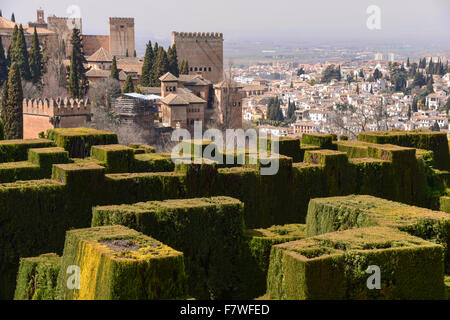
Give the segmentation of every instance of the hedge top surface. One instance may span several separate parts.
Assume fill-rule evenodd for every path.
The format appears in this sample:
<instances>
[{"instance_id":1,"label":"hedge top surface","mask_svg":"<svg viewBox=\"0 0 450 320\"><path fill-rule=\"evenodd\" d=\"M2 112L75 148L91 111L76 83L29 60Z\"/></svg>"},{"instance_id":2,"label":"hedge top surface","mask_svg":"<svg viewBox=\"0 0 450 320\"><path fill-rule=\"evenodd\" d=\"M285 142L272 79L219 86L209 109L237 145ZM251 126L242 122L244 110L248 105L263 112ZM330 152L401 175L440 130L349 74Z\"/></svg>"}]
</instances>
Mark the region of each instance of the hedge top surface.
<instances>
[{"instance_id":1,"label":"hedge top surface","mask_svg":"<svg viewBox=\"0 0 450 320\"><path fill-rule=\"evenodd\" d=\"M119 151L128 150L132 150L132 148L123 145L117 144L113 144L109 145L98 145L92 146L91 151L91 153L93 149L98 149L106 151Z\"/></svg>"},{"instance_id":2,"label":"hedge top surface","mask_svg":"<svg viewBox=\"0 0 450 320\"><path fill-rule=\"evenodd\" d=\"M102 170L106 169L104 167L93 162L82 162L80 163L57 164L54 164L54 167L66 171L81 171L98 170Z\"/></svg>"},{"instance_id":3,"label":"hedge top surface","mask_svg":"<svg viewBox=\"0 0 450 320\"><path fill-rule=\"evenodd\" d=\"M23 168L39 168L39 166L31 162L27 161L21 161L17 162L10 162L0 163L0 170L4 169Z\"/></svg>"},{"instance_id":4,"label":"hedge top surface","mask_svg":"<svg viewBox=\"0 0 450 320\"><path fill-rule=\"evenodd\" d=\"M17 139L15 140L0 140L0 146L3 145L13 145L32 144L39 144L44 143L53 144L53 141L48 139Z\"/></svg>"},{"instance_id":5,"label":"hedge top surface","mask_svg":"<svg viewBox=\"0 0 450 320\"><path fill-rule=\"evenodd\" d=\"M65 136L80 136L99 135L116 135L116 133L100 130L89 128L56 128L51 130L58 135Z\"/></svg>"},{"instance_id":6,"label":"hedge top surface","mask_svg":"<svg viewBox=\"0 0 450 320\"><path fill-rule=\"evenodd\" d=\"M167 210L174 209L186 209L208 207L213 206L236 205L243 205L240 201L231 197L219 196L220 197L205 198L183 199L179 199L159 201L154 201L137 203L129 205L106 206L98 207L97 206L96 210L117 210L127 212L146 212L150 211L163 209Z\"/></svg>"},{"instance_id":7,"label":"hedge top surface","mask_svg":"<svg viewBox=\"0 0 450 320\"><path fill-rule=\"evenodd\" d=\"M277 226L273 226L269 228L265 229L251 229L246 231L248 235L254 238L269 238L282 240L286 238L306 238L306 225L302 224L288 224L290 225Z\"/></svg>"},{"instance_id":8,"label":"hedge top surface","mask_svg":"<svg viewBox=\"0 0 450 320\"><path fill-rule=\"evenodd\" d=\"M63 187L63 184L59 182L52 179L41 179L39 180L31 180L17 181L9 183L4 183L0 184L0 192L5 191L17 189L19 190L24 189L40 189L44 187Z\"/></svg>"},{"instance_id":9,"label":"hedge top surface","mask_svg":"<svg viewBox=\"0 0 450 320\"><path fill-rule=\"evenodd\" d=\"M321 204L329 207L333 207L338 209L347 208L365 213L371 223L378 225L393 227L398 227L410 225L425 220L433 220L450 222L450 215L446 213L419 207L412 206L405 204L391 201L366 195L349 195L351 196L325 198L311 199L314 204Z\"/></svg>"},{"instance_id":10,"label":"hedge top surface","mask_svg":"<svg viewBox=\"0 0 450 320\"><path fill-rule=\"evenodd\" d=\"M105 177L113 180L116 181L132 179L148 178L153 177L182 177L185 175L179 172L161 172L155 173L149 172L145 172L143 173L126 173L110 174L106 174Z\"/></svg>"},{"instance_id":11,"label":"hedge top surface","mask_svg":"<svg viewBox=\"0 0 450 320\"><path fill-rule=\"evenodd\" d=\"M151 259L182 255L182 253L175 250L150 237L144 235L134 230L118 225L113 226L97 227L92 228L71 230L66 233L73 235L80 240L85 241L93 245L102 253L112 260L123 260L121 259L131 260L146 261Z\"/></svg>"},{"instance_id":12,"label":"hedge top surface","mask_svg":"<svg viewBox=\"0 0 450 320\"><path fill-rule=\"evenodd\" d=\"M393 136L412 135L446 135L446 133L442 132L438 132L427 130L413 130L409 131L380 131L366 132L359 134L362 136Z\"/></svg>"},{"instance_id":13,"label":"hedge top surface","mask_svg":"<svg viewBox=\"0 0 450 320\"><path fill-rule=\"evenodd\" d=\"M60 147L46 147L44 148L33 148L29 149L29 152L31 152L39 154L59 153L67 153L67 152L64 148Z\"/></svg>"},{"instance_id":14,"label":"hedge top surface","mask_svg":"<svg viewBox=\"0 0 450 320\"><path fill-rule=\"evenodd\" d=\"M52 264L56 264L60 263L61 259L61 257L54 253L46 253L48 254L43 254L36 257L21 258L20 260L24 260L36 263Z\"/></svg>"},{"instance_id":15,"label":"hedge top surface","mask_svg":"<svg viewBox=\"0 0 450 320\"><path fill-rule=\"evenodd\" d=\"M142 161L159 160L169 160L172 158L172 154L168 153L145 153L141 154L137 154L135 155L135 159ZM188 158L186 159L191 159L189 158Z\"/></svg>"},{"instance_id":16,"label":"hedge top surface","mask_svg":"<svg viewBox=\"0 0 450 320\"><path fill-rule=\"evenodd\" d=\"M420 247L440 247L440 245L435 244L389 227L370 227L366 228L352 229L315 236L295 241L277 245L275 247L280 249L289 251L295 256L304 261L321 258L332 255L339 255L353 252L357 252L385 250Z\"/></svg>"}]
</instances>

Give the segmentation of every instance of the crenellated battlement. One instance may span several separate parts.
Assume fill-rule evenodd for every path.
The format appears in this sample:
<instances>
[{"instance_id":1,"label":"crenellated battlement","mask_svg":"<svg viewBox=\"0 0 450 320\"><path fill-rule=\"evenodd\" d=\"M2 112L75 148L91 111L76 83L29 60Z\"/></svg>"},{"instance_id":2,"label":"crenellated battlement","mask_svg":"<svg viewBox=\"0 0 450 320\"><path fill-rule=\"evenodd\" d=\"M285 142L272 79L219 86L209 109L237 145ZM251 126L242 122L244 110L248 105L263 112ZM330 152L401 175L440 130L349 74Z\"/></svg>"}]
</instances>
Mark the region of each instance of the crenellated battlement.
<instances>
[{"instance_id":1,"label":"crenellated battlement","mask_svg":"<svg viewBox=\"0 0 450 320\"><path fill-rule=\"evenodd\" d=\"M68 98L63 98L59 97L55 99L51 98L37 99L23 99L23 113L26 114L44 115L49 116L76 115L85 115L91 112L91 105L89 99L83 100Z\"/></svg>"},{"instance_id":2,"label":"crenellated battlement","mask_svg":"<svg viewBox=\"0 0 450 320\"><path fill-rule=\"evenodd\" d=\"M109 23L118 24L122 23L127 24L134 24L134 18L128 17L110 17L109 19Z\"/></svg>"},{"instance_id":3,"label":"crenellated battlement","mask_svg":"<svg viewBox=\"0 0 450 320\"><path fill-rule=\"evenodd\" d=\"M223 33L205 32L172 32L172 36L181 39L192 39L196 38L213 39L223 40Z\"/></svg>"}]
</instances>

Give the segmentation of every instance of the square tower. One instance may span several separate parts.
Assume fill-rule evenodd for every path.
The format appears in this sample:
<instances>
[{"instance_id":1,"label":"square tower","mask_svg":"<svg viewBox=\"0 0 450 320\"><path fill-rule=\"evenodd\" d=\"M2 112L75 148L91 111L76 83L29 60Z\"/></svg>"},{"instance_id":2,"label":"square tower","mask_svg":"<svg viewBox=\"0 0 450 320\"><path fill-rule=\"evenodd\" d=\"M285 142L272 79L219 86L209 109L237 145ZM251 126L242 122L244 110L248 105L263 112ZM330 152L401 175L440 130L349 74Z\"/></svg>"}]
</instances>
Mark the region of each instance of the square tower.
<instances>
[{"instance_id":1,"label":"square tower","mask_svg":"<svg viewBox=\"0 0 450 320\"><path fill-rule=\"evenodd\" d=\"M134 22L134 18L125 18L109 17L110 37L110 54L113 56L117 56L122 57L126 56L128 51L128 56L132 57L134 53L135 49L135 39Z\"/></svg>"},{"instance_id":2,"label":"square tower","mask_svg":"<svg viewBox=\"0 0 450 320\"><path fill-rule=\"evenodd\" d=\"M214 83L218 83L223 80L223 41L224 41L222 33L198 33L172 32L172 44L176 45L178 60L180 64L184 60L188 62L189 68L189 74L199 74Z\"/></svg>"}]
</instances>

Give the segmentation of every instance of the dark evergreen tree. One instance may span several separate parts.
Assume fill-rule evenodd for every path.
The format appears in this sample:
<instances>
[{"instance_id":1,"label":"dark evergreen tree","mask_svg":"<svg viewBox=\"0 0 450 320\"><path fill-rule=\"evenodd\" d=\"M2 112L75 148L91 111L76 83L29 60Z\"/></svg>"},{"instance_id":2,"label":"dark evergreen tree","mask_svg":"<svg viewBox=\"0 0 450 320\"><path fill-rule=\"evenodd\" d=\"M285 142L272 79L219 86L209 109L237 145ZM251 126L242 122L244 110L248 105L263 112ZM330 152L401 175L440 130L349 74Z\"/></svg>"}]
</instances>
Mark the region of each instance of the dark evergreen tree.
<instances>
[{"instance_id":1,"label":"dark evergreen tree","mask_svg":"<svg viewBox=\"0 0 450 320\"><path fill-rule=\"evenodd\" d=\"M30 69L28 52L23 29L22 25L20 25L18 31L16 39L13 47L11 53L11 63L12 65L15 61L17 64L21 74L21 78L26 81L31 81L32 78Z\"/></svg>"},{"instance_id":2,"label":"dark evergreen tree","mask_svg":"<svg viewBox=\"0 0 450 320\"><path fill-rule=\"evenodd\" d=\"M178 77L179 75L179 69L177 53L176 45L174 44L173 46L168 48L167 55L168 60L169 64L169 72L171 72L174 76Z\"/></svg>"},{"instance_id":3,"label":"dark evergreen tree","mask_svg":"<svg viewBox=\"0 0 450 320\"><path fill-rule=\"evenodd\" d=\"M359 96L360 93L359 84L357 84L356 91L356 92Z\"/></svg>"},{"instance_id":4,"label":"dark evergreen tree","mask_svg":"<svg viewBox=\"0 0 450 320\"><path fill-rule=\"evenodd\" d=\"M184 60L181 63L180 70L180 74L188 75L189 73L189 68L188 61Z\"/></svg>"},{"instance_id":5,"label":"dark evergreen tree","mask_svg":"<svg viewBox=\"0 0 450 320\"><path fill-rule=\"evenodd\" d=\"M163 75L169 71L169 62L167 57L167 53L165 51L163 47L159 47L158 50L157 57L154 66L154 76L153 81L154 81L153 85L156 86L160 86L160 82L159 78Z\"/></svg>"},{"instance_id":6,"label":"dark evergreen tree","mask_svg":"<svg viewBox=\"0 0 450 320\"><path fill-rule=\"evenodd\" d=\"M412 104L412 112L418 112L418 98L415 96L414 96Z\"/></svg>"},{"instance_id":7,"label":"dark evergreen tree","mask_svg":"<svg viewBox=\"0 0 450 320\"><path fill-rule=\"evenodd\" d=\"M381 79L382 77L382 73L377 69L379 68L376 68L373 74L373 78L376 80Z\"/></svg>"},{"instance_id":8,"label":"dark evergreen tree","mask_svg":"<svg viewBox=\"0 0 450 320\"><path fill-rule=\"evenodd\" d=\"M303 67L302 66L299 70L298 68L297 75L297 76L301 76L301 75L305 74L305 71Z\"/></svg>"},{"instance_id":9,"label":"dark evergreen tree","mask_svg":"<svg viewBox=\"0 0 450 320\"><path fill-rule=\"evenodd\" d=\"M11 21L14 22L15 22L15 16L13 12L11 16Z\"/></svg>"},{"instance_id":10,"label":"dark evergreen tree","mask_svg":"<svg viewBox=\"0 0 450 320\"><path fill-rule=\"evenodd\" d=\"M425 77L422 72L417 72L414 77L413 84L413 86L416 86L421 87L426 84L426 80Z\"/></svg>"},{"instance_id":11,"label":"dark evergreen tree","mask_svg":"<svg viewBox=\"0 0 450 320\"><path fill-rule=\"evenodd\" d=\"M434 93L433 83L434 85L433 77L431 74L428 78L427 83L427 92L428 94L433 93Z\"/></svg>"},{"instance_id":12,"label":"dark evergreen tree","mask_svg":"<svg viewBox=\"0 0 450 320\"><path fill-rule=\"evenodd\" d=\"M19 67L17 63L13 63L9 72L7 84L2 95L2 121L4 126L5 138L8 139L23 139L23 111L22 107L23 101L23 97L22 84Z\"/></svg>"},{"instance_id":13,"label":"dark evergreen tree","mask_svg":"<svg viewBox=\"0 0 450 320\"><path fill-rule=\"evenodd\" d=\"M295 113L296 107L295 102L291 102L289 98L288 105L287 118L290 119L294 119L295 115Z\"/></svg>"},{"instance_id":14,"label":"dark evergreen tree","mask_svg":"<svg viewBox=\"0 0 450 320\"><path fill-rule=\"evenodd\" d=\"M85 68L84 65L87 64L83 49L83 45L81 35L79 29L74 28L72 34L71 42L72 50L69 77L69 92L72 98L76 98L80 99L84 97L87 92L89 87L89 83L87 79L86 73L89 69Z\"/></svg>"},{"instance_id":15,"label":"dark evergreen tree","mask_svg":"<svg viewBox=\"0 0 450 320\"><path fill-rule=\"evenodd\" d=\"M137 57L136 50L134 50L133 57Z\"/></svg>"},{"instance_id":16,"label":"dark evergreen tree","mask_svg":"<svg viewBox=\"0 0 450 320\"><path fill-rule=\"evenodd\" d=\"M363 69L360 69L359 73L359 77L363 79L364 79L365 75Z\"/></svg>"},{"instance_id":17,"label":"dark evergreen tree","mask_svg":"<svg viewBox=\"0 0 450 320\"><path fill-rule=\"evenodd\" d=\"M129 57L129 53L127 48L126 51L126 57Z\"/></svg>"},{"instance_id":18,"label":"dark evergreen tree","mask_svg":"<svg viewBox=\"0 0 450 320\"><path fill-rule=\"evenodd\" d=\"M119 72L117 68L117 65L116 56L114 56L112 61L111 72L110 77L113 79L119 80Z\"/></svg>"},{"instance_id":19,"label":"dark evergreen tree","mask_svg":"<svg viewBox=\"0 0 450 320\"><path fill-rule=\"evenodd\" d=\"M31 79L34 84L39 83L41 80L43 73L43 58L40 46L37 32L35 27L30 49L29 62L31 74Z\"/></svg>"},{"instance_id":20,"label":"dark evergreen tree","mask_svg":"<svg viewBox=\"0 0 450 320\"><path fill-rule=\"evenodd\" d=\"M2 86L4 82L8 79L8 64L7 59L5 56L5 51L3 47L2 42L1 35L0 37L0 87Z\"/></svg>"},{"instance_id":21,"label":"dark evergreen tree","mask_svg":"<svg viewBox=\"0 0 450 320\"><path fill-rule=\"evenodd\" d=\"M154 56L153 49L151 41L149 41L147 45L145 54L144 58L144 62L142 67L142 71L140 79L140 84L144 87L148 87L152 86L152 72L154 61Z\"/></svg>"},{"instance_id":22,"label":"dark evergreen tree","mask_svg":"<svg viewBox=\"0 0 450 320\"><path fill-rule=\"evenodd\" d=\"M125 81L124 85L122 89L122 93L130 93L134 92L134 86L132 80L131 75L128 75Z\"/></svg>"}]
</instances>

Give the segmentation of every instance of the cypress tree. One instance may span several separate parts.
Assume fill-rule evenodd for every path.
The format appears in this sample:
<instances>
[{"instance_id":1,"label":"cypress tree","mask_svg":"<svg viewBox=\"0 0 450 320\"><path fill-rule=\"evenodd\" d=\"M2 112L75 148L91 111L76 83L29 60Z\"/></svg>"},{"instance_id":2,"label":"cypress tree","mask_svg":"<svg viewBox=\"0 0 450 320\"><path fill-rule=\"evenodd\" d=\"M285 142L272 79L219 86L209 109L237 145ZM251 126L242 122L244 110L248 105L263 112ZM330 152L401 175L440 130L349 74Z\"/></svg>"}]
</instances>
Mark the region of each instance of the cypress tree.
<instances>
[{"instance_id":1,"label":"cypress tree","mask_svg":"<svg viewBox=\"0 0 450 320\"><path fill-rule=\"evenodd\" d=\"M176 45L174 44L171 48L170 46L167 53L167 57L169 62L169 72L170 72L177 77L178 77L180 72L179 71L178 59L177 54Z\"/></svg>"},{"instance_id":2,"label":"cypress tree","mask_svg":"<svg viewBox=\"0 0 450 320\"><path fill-rule=\"evenodd\" d=\"M134 92L134 86L132 80L131 75L128 75L124 84L122 91L122 93L130 93Z\"/></svg>"},{"instance_id":3,"label":"cypress tree","mask_svg":"<svg viewBox=\"0 0 450 320\"><path fill-rule=\"evenodd\" d=\"M5 56L5 52L2 43L1 35L0 37L0 87L1 87L8 77L8 69L7 71L8 65L7 59Z\"/></svg>"},{"instance_id":4,"label":"cypress tree","mask_svg":"<svg viewBox=\"0 0 450 320\"><path fill-rule=\"evenodd\" d=\"M137 56L136 51L137 50L134 50L133 57L136 57Z\"/></svg>"},{"instance_id":5,"label":"cypress tree","mask_svg":"<svg viewBox=\"0 0 450 320\"><path fill-rule=\"evenodd\" d=\"M113 79L119 80L119 73L117 67L116 56L114 56L112 62L111 72L110 77Z\"/></svg>"},{"instance_id":6,"label":"cypress tree","mask_svg":"<svg viewBox=\"0 0 450 320\"><path fill-rule=\"evenodd\" d=\"M140 79L140 84L145 87L150 87L152 84L152 70L154 62L154 54L152 44L150 40L147 45L145 54L144 58L144 62L142 68L142 73Z\"/></svg>"},{"instance_id":7,"label":"cypress tree","mask_svg":"<svg viewBox=\"0 0 450 320\"><path fill-rule=\"evenodd\" d=\"M0 8L0 17L2 17L2 10Z\"/></svg>"},{"instance_id":8,"label":"cypress tree","mask_svg":"<svg viewBox=\"0 0 450 320\"><path fill-rule=\"evenodd\" d=\"M14 22L15 22L15 16L13 12L11 16L11 21Z\"/></svg>"},{"instance_id":9,"label":"cypress tree","mask_svg":"<svg viewBox=\"0 0 450 320\"><path fill-rule=\"evenodd\" d=\"M22 108L23 100L23 95L20 71L19 67L17 63L13 63L10 70L6 87L7 94L5 94L5 89L2 96L2 121L4 126L5 138L8 139L23 139L23 112Z\"/></svg>"},{"instance_id":10,"label":"cypress tree","mask_svg":"<svg viewBox=\"0 0 450 320\"><path fill-rule=\"evenodd\" d=\"M183 60L180 67L180 72L178 73L188 75L189 73L189 66L188 62L189 61Z\"/></svg>"},{"instance_id":11,"label":"cypress tree","mask_svg":"<svg viewBox=\"0 0 450 320\"><path fill-rule=\"evenodd\" d=\"M127 48L126 51L126 57L129 57L129 53Z\"/></svg>"},{"instance_id":12,"label":"cypress tree","mask_svg":"<svg viewBox=\"0 0 450 320\"><path fill-rule=\"evenodd\" d=\"M11 53L11 64L15 62L17 63L21 74L21 78L26 81L31 81L31 74L30 69L28 52L23 29L22 25L20 25L14 42Z\"/></svg>"},{"instance_id":13,"label":"cypress tree","mask_svg":"<svg viewBox=\"0 0 450 320\"><path fill-rule=\"evenodd\" d=\"M31 45L29 61L31 74L31 79L34 84L39 83L42 77L43 67L43 58L36 29L36 27L35 26Z\"/></svg>"},{"instance_id":14,"label":"cypress tree","mask_svg":"<svg viewBox=\"0 0 450 320\"><path fill-rule=\"evenodd\" d=\"M163 47L159 47L157 56L156 61L154 65L153 84L155 86L160 86L160 82L159 78L163 75L169 71L169 62L167 57L167 53L165 51Z\"/></svg>"},{"instance_id":15,"label":"cypress tree","mask_svg":"<svg viewBox=\"0 0 450 320\"><path fill-rule=\"evenodd\" d=\"M73 31L71 40L72 50L70 69L69 84L69 92L72 97L81 99L85 96L88 90L89 86L86 73L89 70L84 67L84 64L87 64L83 50L82 38L79 29L74 28Z\"/></svg>"}]
</instances>

